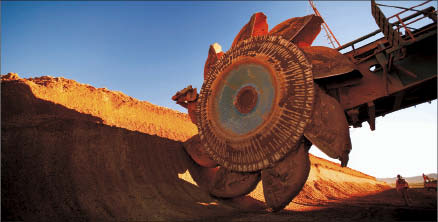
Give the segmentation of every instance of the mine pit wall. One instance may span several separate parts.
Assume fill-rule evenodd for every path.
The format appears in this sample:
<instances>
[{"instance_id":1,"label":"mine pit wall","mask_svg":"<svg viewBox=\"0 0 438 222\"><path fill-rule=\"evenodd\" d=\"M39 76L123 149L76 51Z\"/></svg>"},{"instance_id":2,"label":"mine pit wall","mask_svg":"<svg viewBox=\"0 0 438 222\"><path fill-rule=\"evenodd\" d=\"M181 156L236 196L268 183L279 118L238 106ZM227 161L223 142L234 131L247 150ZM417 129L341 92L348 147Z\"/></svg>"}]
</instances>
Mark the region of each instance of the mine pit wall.
<instances>
[{"instance_id":1,"label":"mine pit wall","mask_svg":"<svg viewBox=\"0 0 438 222\"><path fill-rule=\"evenodd\" d=\"M231 215L243 210L227 204L219 203L199 188L190 175L201 170L185 153L181 142L197 133L196 126L192 124L186 114L181 113L134 99L121 93L93 87L62 78L43 77L31 79L23 79L14 75L2 76L1 93L1 133L2 137L1 174L2 193L1 191L2 220L47 221L115 220L146 221L150 220L195 219ZM384 183L378 182L374 178L346 168L341 169L337 164L311 156L312 166L308 182L295 200L307 202L336 198L347 198L354 195L380 191L386 188ZM264 202L261 182L249 196ZM329 190L344 190L344 192L333 192Z\"/></svg>"}]
</instances>

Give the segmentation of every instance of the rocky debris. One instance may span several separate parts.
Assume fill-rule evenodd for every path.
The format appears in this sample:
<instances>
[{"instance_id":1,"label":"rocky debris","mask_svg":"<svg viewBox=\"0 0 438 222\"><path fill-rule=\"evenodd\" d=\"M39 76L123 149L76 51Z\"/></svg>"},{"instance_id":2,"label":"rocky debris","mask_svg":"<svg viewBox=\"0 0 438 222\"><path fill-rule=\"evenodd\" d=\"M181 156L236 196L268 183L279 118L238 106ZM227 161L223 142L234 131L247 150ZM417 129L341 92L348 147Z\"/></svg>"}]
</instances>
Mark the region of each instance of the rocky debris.
<instances>
[{"instance_id":1,"label":"rocky debris","mask_svg":"<svg viewBox=\"0 0 438 222\"><path fill-rule=\"evenodd\" d=\"M20 79L20 78L17 73L9 73L5 75L2 75L1 77L2 81L5 80L16 80Z\"/></svg>"},{"instance_id":2,"label":"rocky debris","mask_svg":"<svg viewBox=\"0 0 438 222\"><path fill-rule=\"evenodd\" d=\"M191 220L224 217L228 218L254 210L260 210L264 202L261 183L246 197L228 200L215 199L207 194L193 179L205 169L197 165L184 150L182 143L197 133L196 127L185 114L129 97L120 92L115 92L105 89L97 89L91 86L59 77L20 78L17 74L10 73L1 77L1 138L2 156L1 180L2 190L1 195L2 219L12 221L101 221L116 220L130 221ZM345 198L377 192L387 189L387 184L377 181L372 177L328 161L311 156L311 168L309 179L300 193L286 209L293 210L302 209L295 203L316 203L320 201Z\"/></svg>"}]
</instances>

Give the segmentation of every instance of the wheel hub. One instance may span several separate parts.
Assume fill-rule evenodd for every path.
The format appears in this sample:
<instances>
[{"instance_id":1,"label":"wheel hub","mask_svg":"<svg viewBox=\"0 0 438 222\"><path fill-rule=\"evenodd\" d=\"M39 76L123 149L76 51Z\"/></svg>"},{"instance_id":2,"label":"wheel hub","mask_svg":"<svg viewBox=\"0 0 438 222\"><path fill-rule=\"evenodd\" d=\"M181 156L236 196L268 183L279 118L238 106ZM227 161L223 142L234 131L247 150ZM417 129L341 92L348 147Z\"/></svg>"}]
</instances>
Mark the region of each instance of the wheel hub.
<instances>
[{"instance_id":1,"label":"wheel hub","mask_svg":"<svg viewBox=\"0 0 438 222\"><path fill-rule=\"evenodd\" d=\"M258 98L258 94L255 88L251 86L246 86L242 88L241 88L238 92L234 99L234 105L239 112L245 114L246 114L252 111L257 104Z\"/></svg>"}]
</instances>

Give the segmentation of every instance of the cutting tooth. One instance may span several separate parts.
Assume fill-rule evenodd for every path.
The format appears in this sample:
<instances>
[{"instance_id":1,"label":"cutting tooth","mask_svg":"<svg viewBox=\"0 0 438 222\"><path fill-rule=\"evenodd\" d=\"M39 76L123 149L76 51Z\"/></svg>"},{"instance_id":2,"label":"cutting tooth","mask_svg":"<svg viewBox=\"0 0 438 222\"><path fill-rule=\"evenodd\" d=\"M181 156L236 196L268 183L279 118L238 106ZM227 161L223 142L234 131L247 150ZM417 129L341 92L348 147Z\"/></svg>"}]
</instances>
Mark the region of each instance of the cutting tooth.
<instances>
[{"instance_id":1,"label":"cutting tooth","mask_svg":"<svg viewBox=\"0 0 438 222\"><path fill-rule=\"evenodd\" d=\"M192 137L186 141L185 141L183 145L185 149L194 162L195 162L201 166L211 168L216 167L218 164L212 159L209 156L202 144L200 140L200 138L199 134L197 134Z\"/></svg>"},{"instance_id":2,"label":"cutting tooth","mask_svg":"<svg viewBox=\"0 0 438 222\"><path fill-rule=\"evenodd\" d=\"M202 167L194 164L190 167L189 168L189 172L191 176L198 186L199 188L205 192L209 192L210 185L212 181L217 173L220 167L212 168L208 168Z\"/></svg>"},{"instance_id":3,"label":"cutting tooth","mask_svg":"<svg viewBox=\"0 0 438 222\"><path fill-rule=\"evenodd\" d=\"M217 54L221 52L222 52L222 48L220 44L218 43L213 43L211 46L215 52Z\"/></svg>"},{"instance_id":4,"label":"cutting tooth","mask_svg":"<svg viewBox=\"0 0 438 222\"><path fill-rule=\"evenodd\" d=\"M197 119L198 121L198 113L197 109L198 103L197 101L193 102L189 102L187 105L188 113L191 121L196 125L198 124ZM205 150L204 148L203 150Z\"/></svg>"},{"instance_id":5,"label":"cutting tooth","mask_svg":"<svg viewBox=\"0 0 438 222\"><path fill-rule=\"evenodd\" d=\"M269 33L269 35L275 35L280 36L296 44L300 47L309 46L312 44L316 37L321 31L321 25L323 22L322 17L311 14L313 15L309 15L302 17L295 17L282 22L274 27Z\"/></svg>"},{"instance_id":6,"label":"cutting tooth","mask_svg":"<svg viewBox=\"0 0 438 222\"><path fill-rule=\"evenodd\" d=\"M217 197L224 198L232 198L242 196L247 194L251 192L255 188L257 184L260 180L260 172L244 172L246 173L241 172L231 171L224 167L220 167L213 180L210 186L210 194Z\"/></svg>"},{"instance_id":7,"label":"cutting tooth","mask_svg":"<svg viewBox=\"0 0 438 222\"><path fill-rule=\"evenodd\" d=\"M315 80L339 75L348 73L352 72L355 68L355 66L349 59L346 55L340 53L338 50L327 47L321 46L311 46L309 47L305 47L301 49L307 59L312 65L312 69L313 77Z\"/></svg>"},{"instance_id":8,"label":"cutting tooth","mask_svg":"<svg viewBox=\"0 0 438 222\"><path fill-rule=\"evenodd\" d=\"M211 67L213 65L223 56L222 47L217 43L213 43L215 44L210 45L207 59L205 63L204 70L204 80L206 80Z\"/></svg>"},{"instance_id":9,"label":"cutting tooth","mask_svg":"<svg viewBox=\"0 0 438 222\"><path fill-rule=\"evenodd\" d=\"M256 36L265 35L268 33L268 29L267 18L262 12L259 12L252 15L249 22L243 27L235 38L233 42L231 47L235 47L238 43L253 36Z\"/></svg>"},{"instance_id":10,"label":"cutting tooth","mask_svg":"<svg viewBox=\"0 0 438 222\"><path fill-rule=\"evenodd\" d=\"M342 107L337 101L337 100L327 94L315 84L315 103L312 117L310 122L304 131L304 136L323 152L332 158L339 159L341 162L341 166L346 166L348 162L348 156L352 147L349 132L349 126Z\"/></svg>"},{"instance_id":11,"label":"cutting tooth","mask_svg":"<svg viewBox=\"0 0 438 222\"><path fill-rule=\"evenodd\" d=\"M301 142L297 145L297 149L292 151L283 159L277 162L273 167L264 169L261 172L261 176L263 187L264 196L267 204L274 212L282 209L289 204L292 200L301 190L307 180L310 170L310 163L308 149L311 144L304 142L305 138L301 138Z\"/></svg>"}]
</instances>

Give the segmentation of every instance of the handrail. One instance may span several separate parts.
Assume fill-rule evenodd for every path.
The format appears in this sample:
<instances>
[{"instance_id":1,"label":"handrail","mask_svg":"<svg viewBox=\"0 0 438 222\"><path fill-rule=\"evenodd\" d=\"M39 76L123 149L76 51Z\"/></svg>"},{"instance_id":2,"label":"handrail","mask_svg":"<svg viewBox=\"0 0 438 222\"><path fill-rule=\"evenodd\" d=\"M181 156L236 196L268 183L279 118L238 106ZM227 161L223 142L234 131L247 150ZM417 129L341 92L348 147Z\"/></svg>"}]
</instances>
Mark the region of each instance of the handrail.
<instances>
[{"instance_id":1,"label":"handrail","mask_svg":"<svg viewBox=\"0 0 438 222\"><path fill-rule=\"evenodd\" d=\"M381 32L381 30L379 29L357 39L347 43L335 49L339 51L346 48L351 46L357 43L367 39ZM400 20L403 21L403 22L411 19L423 14L427 14L432 12L436 9L432 6L429 7L423 10L417 12L402 19ZM395 21L397 22L392 23L392 26L398 26L400 23L400 21Z\"/></svg>"},{"instance_id":2,"label":"handrail","mask_svg":"<svg viewBox=\"0 0 438 222\"><path fill-rule=\"evenodd\" d=\"M393 26L386 17L382 11L377 5L375 1L376 0L371 0L371 11L376 23L388 41L391 46L395 46L396 47L402 43L404 39L402 39L398 28L393 30Z\"/></svg>"},{"instance_id":3,"label":"handrail","mask_svg":"<svg viewBox=\"0 0 438 222\"><path fill-rule=\"evenodd\" d=\"M410 10L417 11L418 13L418 10L414 10L414 8L421 6L428 3L429 2L433 1L432 0L428 0L424 2L415 6L413 6L410 8L402 8L406 10L404 10L392 16L388 17L388 19L395 17L402 14L402 13L406 12ZM386 6L388 5L377 4L377 5ZM401 8L400 6L399 8Z\"/></svg>"},{"instance_id":4,"label":"handrail","mask_svg":"<svg viewBox=\"0 0 438 222\"><path fill-rule=\"evenodd\" d=\"M373 32L359 38L343 45L335 49L339 51L355 44L362 41L367 39L381 32L381 30L379 29Z\"/></svg>"}]
</instances>

